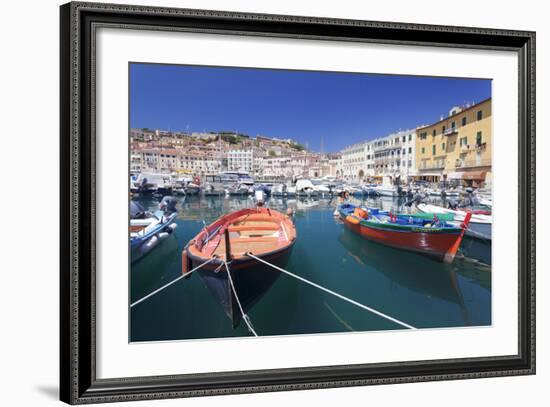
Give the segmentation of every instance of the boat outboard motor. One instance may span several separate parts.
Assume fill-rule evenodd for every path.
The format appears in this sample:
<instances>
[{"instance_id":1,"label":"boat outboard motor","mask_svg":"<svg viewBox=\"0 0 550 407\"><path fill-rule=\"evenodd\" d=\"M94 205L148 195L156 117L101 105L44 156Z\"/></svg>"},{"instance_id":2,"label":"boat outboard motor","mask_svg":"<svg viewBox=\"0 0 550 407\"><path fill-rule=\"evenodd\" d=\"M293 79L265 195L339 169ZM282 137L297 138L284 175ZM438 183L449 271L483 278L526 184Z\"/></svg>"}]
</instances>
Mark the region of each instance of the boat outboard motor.
<instances>
[{"instance_id":1,"label":"boat outboard motor","mask_svg":"<svg viewBox=\"0 0 550 407\"><path fill-rule=\"evenodd\" d=\"M130 201L130 218L133 219L142 219L146 217L146 211L142 205L134 201Z\"/></svg>"},{"instance_id":2,"label":"boat outboard motor","mask_svg":"<svg viewBox=\"0 0 550 407\"><path fill-rule=\"evenodd\" d=\"M171 196L164 196L159 204L160 209L166 213L171 213L176 211L177 199Z\"/></svg>"},{"instance_id":3,"label":"boat outboard motor","mask_svg":"<svg viewBox=\"0 0 550 407\"><path fill-rule=\"evenodd\" d=\"M446 201L448 202L448 208L454 210L456 210L458 206L458 203L454 200L450 200Z\"/></svg>"}]
</instances>

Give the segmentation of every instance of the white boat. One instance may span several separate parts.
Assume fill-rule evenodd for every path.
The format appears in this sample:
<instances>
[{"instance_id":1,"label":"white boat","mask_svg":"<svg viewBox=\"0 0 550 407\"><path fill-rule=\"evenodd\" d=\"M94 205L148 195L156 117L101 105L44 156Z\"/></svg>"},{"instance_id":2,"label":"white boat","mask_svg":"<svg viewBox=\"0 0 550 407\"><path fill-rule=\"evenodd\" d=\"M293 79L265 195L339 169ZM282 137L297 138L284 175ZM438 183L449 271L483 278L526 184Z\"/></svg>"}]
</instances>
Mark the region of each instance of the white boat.
<instances>
[{"instance_id":1,"label":"white boat","mask_svg":"<svg viewBox=\"0 0 550 407\"><path fill-rule=\"evenodd\" d=\"M473 237L485 240L491 240L492 234L492 215L473 214L465 234ZM422 203L417 205L418 210L425 213L444 214L453 214L454 218L454 223L458 225L464 220L467 212L463 211L444 208L440 206Z\"/></svg>"},{"instance_id":2,"label":"white boat","mask_svg":"<svg viewBox=\"0 0 550 407\"><path fill-rule=\"evenodd\" d=\"M219 176L222 183L227 184L232 184L236 183L245 184L250 186L254 184L254 179L250 176L248 172L242 171L223 171L225 172L220 172Z\"/></svg>"},{"instance_id":3,"label":"white boat","mask_svg":"<svg viewBox=\"0 0 550 407\"><path fill-rule=\"evenodd\" d=\"M284 196L285 188L285 184L281 184L283 183L279 184L276 184L272 185L271 190L271 195L275 197L282 197Z\"/></svg>"},{"instance_id":4,"label":"white boat","mask_svg":"<svg viewBox=\"0 0 550 407\"><path fill-rule=\"evenodd\" d=\"M238 183L233 185L226 189L226 193L229 195L236 196L246 196L250 194L250 186L240 183Z\"/></svg>"},{"instance_id":5,"label":"white boat","mask_svg":"<svg viewBox=\"0 0 550 407\"><path fill-rule=\"evenodd\" d=\"M313 183L315 192L320 196L324 196L323 197L332 195L332 189L329 183L319 179L310 181Z\"/></svg>"},{"instance_id":6,"label":"white boat","mask_svg":"<svg viewBox=\"0 0 550 407\"><path fill-rule=\"evenodd\" d=\"M225 187L221 180L220 176L216 176L208 175L205 183L201 185L201 191L204 196L225 196L226 192Z\"/></svg>"},{"instance_id":7,"label":"white boat","mask_svg":"<svg viewBox=\"0 0 550 407\"><path fill-rule=\"evenodd\" d=\"M172 188L176 185L175 181L170 174L150 173L139 173L131 185L132 192L147 193L152 193L169 194L172 192Z\"/></svg>"},{"instance_id":8,"label":"white boat","mask_svg":"<svg viewBox=\"0 0 550 407\"><path fill-rule=\"evenodd\" d=\"M193 195L197 195L199 194L201 190L200 186L191 182L192 183L188 183L185 187L185 194L188 196Z\"/></svg>"},{"instance_id":9,"label":"white boat","mask_svg":"<svg viewBox=\"0 0 550 407\"><path fill-rule=\"evenodd\" d=\"M398 196L398 189L396 186L390 185L379 185L371 189L381 196L395 197Z\"/></svg>"},{"instance_id":10,"label":"white boat","mask_svg":"<svg viewBox=\"0 0 550 407\"><path fill-rule=\"evenodd\" d=\"M296 181L295 190L297 195L300 196L316 196L317 194L316 189L315 191L315 186L310 180L306 179L300 179Z\"/></svg>"},{"instance_id":11,"label":"white boat","mask_svg":"<svg viewBox=\"0 0 550 407\"><path fill-rule=\"evenodd\" d=\"M130 212L130 221L129 230L130 234L131 262L135 262L147 254L169 236L178 227L174 221L177 212L165 212L160 210L153 213L147 211L137 202L131 201Z\"/></svg>"},{"instance_id":12,"label":"white boat","mask_svg":"<svg viewBox=\"0 0 550 407\"><path fill-rule=\"evenodd\" d=\"M297 195L297 191L296 186L290 185L292 184L287 184L286 187L285 196L288 197L294 197Z\"/></svg>"},{"instance_id":13,"label":"white boat","mask_svg":"<svg viewBox=\"0 0 550 407\"><path fill-rule=\"evenodd\" d=\"M295 197L296 195L296 187L289 183L280 183L278 184L274 184L271 188L271 195L275 197Z\"/></svg>"}]
</instances>

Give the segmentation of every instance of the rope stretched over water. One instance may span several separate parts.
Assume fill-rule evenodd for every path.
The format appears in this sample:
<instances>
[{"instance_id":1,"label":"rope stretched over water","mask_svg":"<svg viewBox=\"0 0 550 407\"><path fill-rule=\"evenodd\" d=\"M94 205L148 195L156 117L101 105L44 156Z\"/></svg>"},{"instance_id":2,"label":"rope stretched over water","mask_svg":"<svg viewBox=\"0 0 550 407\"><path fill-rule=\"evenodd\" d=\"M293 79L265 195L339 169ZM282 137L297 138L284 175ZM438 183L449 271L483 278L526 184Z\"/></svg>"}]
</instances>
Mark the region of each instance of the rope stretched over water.
<instances>
[{"instance_id":1,"label":"rope stretched over water","mask_svg":"<svg viewBox=\"0 0 550 407\"><path fill-rule=\"evenodd\" d=\"M245 322L250 332L256 337L258 337L257 333L255 331L252 326L252 324L249 318L245 313L238 296L234 286L232 278L227 262L224 262L230 284L234 295L240 310L242 317L242 318Z\"/></svg>"},{"instance_id":2,"label":"rope stretched over water","mask_svg":"<svg viewBox=\"0 0 550 407\"><path fill-rule=\"evenodd\" d=\"M262 259L255 256L250 253L246 253L247 256L274 268L281 272L282 272L310 285L337 297L354 305L377 315L409 329L418 329L413 326L401 321L394 318L374 309L351 299L333 291L321 286L313 282L281 268Z\"/></svg>"},{"instance_id":3,"label":"rope stretched over water","mask_svg":"<svg viewBox=\"0 0 550 407\"><path fill-rule=\"evenodd\" d=\"M190 274L216 259L216 257L213 257L186 273L175 279L163 286L147 295L131 304L130 307L131 308L145 300L151 297L169 286L173 284L181 279L190 275Z\"/></svg>"}]
</instances>

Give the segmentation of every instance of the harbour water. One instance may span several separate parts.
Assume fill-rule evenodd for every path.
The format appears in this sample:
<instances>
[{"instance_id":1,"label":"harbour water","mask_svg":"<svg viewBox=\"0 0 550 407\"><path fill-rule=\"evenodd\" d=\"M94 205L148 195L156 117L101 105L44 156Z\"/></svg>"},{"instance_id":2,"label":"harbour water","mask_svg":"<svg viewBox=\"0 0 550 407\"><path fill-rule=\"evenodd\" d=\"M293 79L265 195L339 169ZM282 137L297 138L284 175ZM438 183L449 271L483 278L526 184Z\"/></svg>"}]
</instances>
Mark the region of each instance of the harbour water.
<instances>
[{"instance_id":1,"label":"harbour water","mask_svg":"<svg viewBox=\"0 0 550 407\"><path fill-rule=\"evenodd\" d=\"M282 211L292 207L298 237L286 269L330 289L418 328L437 328L491 325L491 245L465 236L458 257L449 265L421 255L387 247L366 240L350 231L333 215L339 199L285 199L269 198L267 206ZM282 275L248 314L259 336L307 334L403 329L398 325L354 306L286 275ZM130 310L130 342L195 339L251 336L243 322L235 329L197 274L174 284ZM130 304L181 275L181 252L184 247L203 227L225 213L254 205L251 197L180 197L175 232L149 254L130 267ZM415 211L401 205L404 201L388 198L365 200L367 206L406 211ZM157 210L159 201L152 198L136 198L144 207Z\"/></svg>"}]
</instances>

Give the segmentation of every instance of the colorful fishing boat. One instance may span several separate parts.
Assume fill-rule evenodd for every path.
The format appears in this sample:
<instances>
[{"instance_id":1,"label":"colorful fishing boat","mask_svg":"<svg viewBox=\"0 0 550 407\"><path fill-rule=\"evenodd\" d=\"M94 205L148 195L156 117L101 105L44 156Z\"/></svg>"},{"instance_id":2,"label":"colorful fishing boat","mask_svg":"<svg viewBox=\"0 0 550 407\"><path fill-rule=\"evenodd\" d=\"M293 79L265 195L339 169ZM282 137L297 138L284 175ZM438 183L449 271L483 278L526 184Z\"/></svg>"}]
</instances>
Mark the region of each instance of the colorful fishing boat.
<instances>
[{"instance_id":1,"label":"colorful fishing boat","mask_svg":"<svg viewBox=\"0 0 550 407\"><path fill-rule=\"evenodd\" d=\"M441 261L449 263L453 261L462 240L463 236L471 217L471 213L466 214L464 222L458 226L450 223L455 218L450 214L438 214L394 214L390 212L369 208L363 208L347 203L339 206L338 211L346 226L366 239L392 247L415 252L429 256Z\"/></svg>"},{"instance_id":2,"label":"colorful fishing boat","mask_svg":"<svg viewBox=\"0 0 550 407\"><path fill-rule=\"evenodd\" d=\"M259 206L233 212L223 216L202 230L184 249L182 255L182 273L185 274L209 260L210 262L196 271L221 306L235 328L242 319L241 306L245 315L274 283L280 275L278 271L246 255L250 253L270 263L281 267L285 266L296 239L296 228L289 217L272 209ZM228 267L224 267L227 261Z\"/></svg>"}]
</instances>

